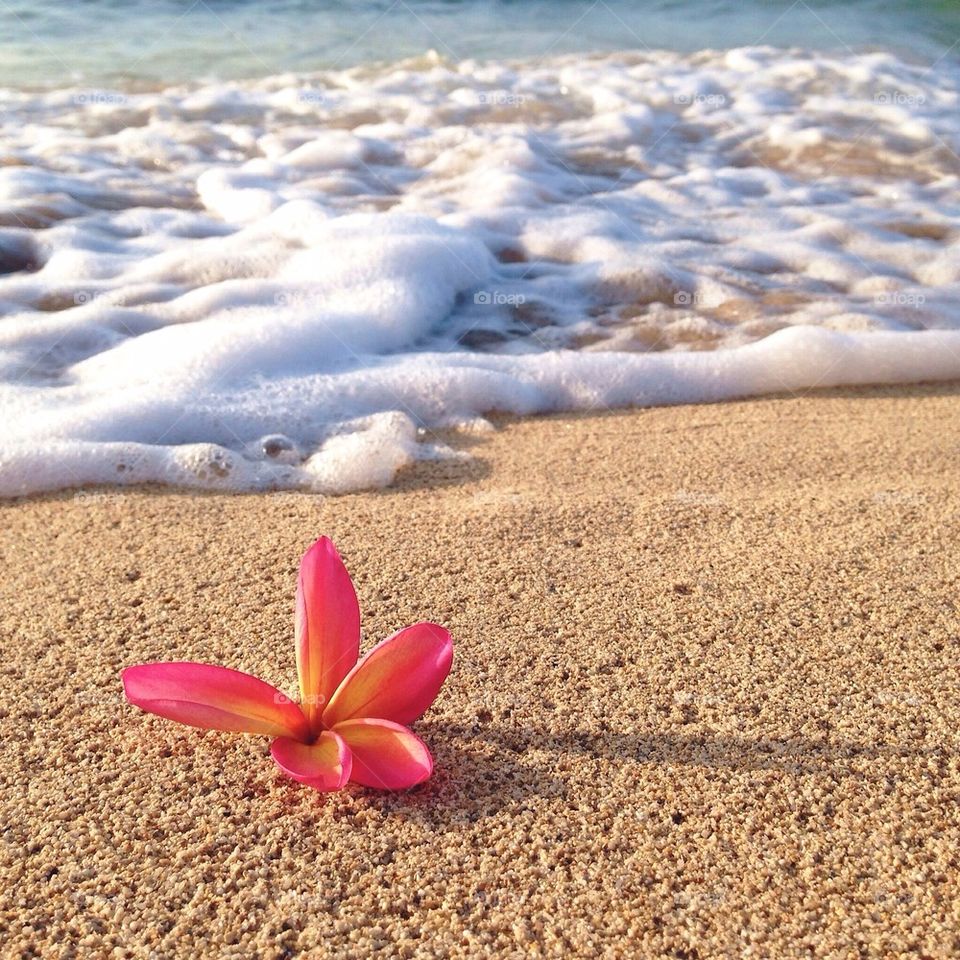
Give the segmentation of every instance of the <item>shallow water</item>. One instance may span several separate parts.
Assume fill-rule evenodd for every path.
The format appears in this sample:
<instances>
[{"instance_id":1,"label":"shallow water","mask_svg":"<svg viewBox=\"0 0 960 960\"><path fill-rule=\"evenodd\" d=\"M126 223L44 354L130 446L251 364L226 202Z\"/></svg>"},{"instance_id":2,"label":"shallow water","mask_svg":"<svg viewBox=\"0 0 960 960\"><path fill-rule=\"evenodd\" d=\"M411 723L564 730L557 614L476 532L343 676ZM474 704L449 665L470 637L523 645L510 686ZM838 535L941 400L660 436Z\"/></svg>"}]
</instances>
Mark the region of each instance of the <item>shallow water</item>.
<instances>
[{"instance_id":1,"label":"shallow water","mask_svg":"<svg viewBox=\"0 0 960 960\"><path fill-rule=\"evenodd\" d=\"M960 9L955 3L902 0L803 0L519 0L172 0L6 0L0 7L0 85L54 85L93 83L125 87L200 79L246 78L395 61L432 50L449 59L537 59L576 51L669 50L685 52L766 44L847 53L881 48L927 65L948 50L960 34Z\"/></svg>"},{"instance_id":2,"label":"shallow water","mask_svg":"<svg viewBox=\"0 0 960 960\"><path fill-rule=\"evenodd\" d=\"M270 61L253 67L234 38L232 61L209 45L206 72L265 74L244 80L201 80L169 33L150 29L164 82L117 54L117 85L71 84L0 92L0 495L87 483L154 481L229 488L300 487L329 493L386 483L410 459L446 453L420 441L419 428L476 423L482 414L705 400L831 384L960 376L959 67L949 52L922 59L940 40L917 29L909 51L863 51L757 46L711 51L653 50L519 57L546 20L522 6L525 28L512 37L515 59L457 60L435 52L383 65L278 74ZM481 21L506 6L474 3L418 6L418 15L460 25L467 53L483 53ZM203 47L205 17L255 17L251 6L191 7L179 28ZM393 20L412 6L383 7L377 47L358 59L398 52L409 37ZM274 5L256 17L266 44L279 42L303 5ZM738 18L719 18L720 5L705 5L690 44L703 44L711 17L740 40ZM601 49L603 17L593 13L566 39ZM672 45L681 46L674 5L660 5L647 24L673 23ZM779 11L786 19L823 10L802 5ZM61 73L77 76L87 69L68 58ZM884 6L886 18L911 17L908 9ZM109 4L71 7L99 17Z\"/></svg>"}]
</instances>

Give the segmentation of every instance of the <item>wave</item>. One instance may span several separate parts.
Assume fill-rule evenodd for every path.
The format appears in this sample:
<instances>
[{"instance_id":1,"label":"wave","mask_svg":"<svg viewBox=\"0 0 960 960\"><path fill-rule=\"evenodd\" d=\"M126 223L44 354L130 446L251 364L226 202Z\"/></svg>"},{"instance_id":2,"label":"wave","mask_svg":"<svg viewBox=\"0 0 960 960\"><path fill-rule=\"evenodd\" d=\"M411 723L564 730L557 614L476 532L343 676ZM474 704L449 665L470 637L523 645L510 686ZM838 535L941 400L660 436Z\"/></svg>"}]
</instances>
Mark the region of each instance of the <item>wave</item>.
<instances>
[{"instance_id":1,"label":"wave","mask_svg":"<svg viewBox=\"0 0 960 960\"><path fill-rule=\"evenodd\" d=\"M0 92L0 407L0 496L94 483L157 482L228 489L296 488L334 493L387 483L405 462L445 452L422 441L422 429L466 423L494 409L518 413L709 400L843 383L899 382L960 376L960 249L957 244L958 69L948 62L926 70L885 54L834 55L744 47L729 52L616 54L517 62L448 62L433 56L392 65L129 93L83 90Z\"/></svg>"}]
</instances>

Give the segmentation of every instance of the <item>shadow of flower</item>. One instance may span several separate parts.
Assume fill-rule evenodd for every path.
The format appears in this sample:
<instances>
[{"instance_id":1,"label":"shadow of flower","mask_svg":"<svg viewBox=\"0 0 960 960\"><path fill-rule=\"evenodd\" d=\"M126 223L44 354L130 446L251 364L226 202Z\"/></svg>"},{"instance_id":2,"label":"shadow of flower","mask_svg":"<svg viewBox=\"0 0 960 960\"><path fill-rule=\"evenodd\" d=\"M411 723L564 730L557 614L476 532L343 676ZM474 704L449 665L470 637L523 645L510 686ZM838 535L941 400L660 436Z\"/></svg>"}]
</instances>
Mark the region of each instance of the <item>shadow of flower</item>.
<instances>
[{"instance_id":1,"label":"shadow of flower","mask_svg":"<svg viewBox=\"0 0 960 960\"><path fill-rule=\"evenodd\" d=\"M561 732L533 727L422 723L417 728L434 750L436 765L432 780L404 793L382 794L366 793L367 800L385 811L429 822L436 829L453 828L459 824L475 822L534 797L570 800L570 764L585 763L700 767L707 770L732 772L775 771L786 777L825 775L835 779L862 775L863 761L894 758L927 759L944 751L887 744L796 737L784 740L706 733L637 733L573 729Z\"/></svg>"}]
</instances>

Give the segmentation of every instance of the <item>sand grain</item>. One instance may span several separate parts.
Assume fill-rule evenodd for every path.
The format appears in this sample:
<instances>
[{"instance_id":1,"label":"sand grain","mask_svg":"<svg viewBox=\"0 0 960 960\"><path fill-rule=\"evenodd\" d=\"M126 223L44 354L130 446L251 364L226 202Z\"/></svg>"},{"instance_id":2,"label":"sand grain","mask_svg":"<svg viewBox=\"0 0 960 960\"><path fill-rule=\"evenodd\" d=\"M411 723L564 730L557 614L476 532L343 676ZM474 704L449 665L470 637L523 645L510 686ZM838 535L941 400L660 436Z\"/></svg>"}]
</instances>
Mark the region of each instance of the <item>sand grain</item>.
<instances>
[{"instance_id":1,"label":"sand grain","mask_svg":"<svg viewBox=\"0 0 960 960\"><path fill-rule=\"evenodd\" d=\"M0 627L4 644L0 785L4 834L0 915L7 956L227 957L506 956L834 957L953 956L959 954L960 622L957 609L958 399L954 386L871 391L512 423L476 444L473 464L421 466L390 492L323 500L294 494L227 497L151 491L68 494L3 507ZM292 690L291 594L299 553L321 532L335 537L358 583L366 644L417 618L444 621L456 637L455 672L419 729L437 756L436 778L405 796L351 790L325 798L279 777L261 739L194 731L141 714L120 702L120 668L148 659L195 658L245 669Z\"/></svg>"}]
</instances>

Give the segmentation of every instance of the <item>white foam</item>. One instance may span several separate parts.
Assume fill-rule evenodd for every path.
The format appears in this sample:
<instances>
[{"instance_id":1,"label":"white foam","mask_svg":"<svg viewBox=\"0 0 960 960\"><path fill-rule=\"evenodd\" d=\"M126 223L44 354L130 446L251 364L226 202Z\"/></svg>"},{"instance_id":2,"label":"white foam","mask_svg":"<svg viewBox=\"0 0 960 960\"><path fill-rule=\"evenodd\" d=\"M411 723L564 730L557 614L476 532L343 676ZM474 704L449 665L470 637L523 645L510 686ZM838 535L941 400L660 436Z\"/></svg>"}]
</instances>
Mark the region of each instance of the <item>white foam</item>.
<instances>
[{"instance_id":1,"label":"white foam","mask_svg":"<svg viewBox=\"0 0 960 960\"><path fill-rule=\"evenodd\" d=\"M947 61L930 73L878 54L838 58L756 48L723 53L624 55L515 64L445 63L436 58L392 67L118 96L6 93L0 174L0 243L0 496L88 484L154 482L232 490L296 488L334 493L387 484L403 465L438 451L420 441L420 427L479 422L483 414L707 401L849 383L887 383L960 377L960 256L956 160L941 144L957 140L958 70Z\"/></svg>"}]
</instances>

